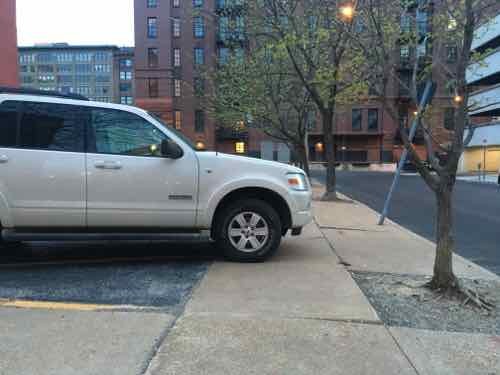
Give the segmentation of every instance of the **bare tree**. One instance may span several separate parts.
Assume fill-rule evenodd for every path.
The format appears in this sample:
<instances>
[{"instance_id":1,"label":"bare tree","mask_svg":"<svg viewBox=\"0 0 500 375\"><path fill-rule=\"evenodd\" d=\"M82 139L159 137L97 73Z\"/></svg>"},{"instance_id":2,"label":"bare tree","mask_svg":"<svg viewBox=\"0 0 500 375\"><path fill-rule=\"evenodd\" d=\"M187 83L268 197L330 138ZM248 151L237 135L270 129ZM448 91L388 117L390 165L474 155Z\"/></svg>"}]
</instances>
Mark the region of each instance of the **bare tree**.
<instances>
[{"instance_id":1,"label":"bare tree","mask_svg":"<svg viewBox=\"0 0 500 375\"><path fill-rule=\"evenodd\" d=\"M326 191L323 197L324 201L336 199L336 165L334 136L336 131L336 113L338 106L365 93L366 89L364 81L359 75L360 70L356 67L362 64L362 55L359 49L349 45L348 33L356 33L352 21L352 7L345 7L345 2L333 0L258 0L252 3L250 12L253 16L251 25L254 33L267 40L275 50L287 57L299 82L309 95L321 117L326 155L327 172Z\"/></svg>"},{"instance_id":2,"label":"bare tree","mask_svg":"<svg viewBox=\"0 0 500 375\"><path fill-rule=\"evenodd\" d=\"M214 95L205 98L208 110L218 123L230 129L249 127L259 129L269 136L287 144L298 158L300 166L309 174L309 166L307 138L308 129L314 109L308 93L297 80L290 66L289 61L264 43L256 44L250 53L237 57L230 58L211 75L211 80L215 86Z\"/></svg>"},{"instance_id":3,"label":"bare tree","mask_svg":"<svg viewBox=\"0 0 500 375\"><path fill-rule=\"evenodd\" d=\"M436 254L433 277L427 286L434 290L460 297L481 307L489 309L493 305L477 294L463 287L453 272L452 256L455 249L453 211L453 194L459 161L466 145L473 138L474 130L470 123L469 114L472 104L469 99L469 90L466 78L467 71L472 63L483 61L484 55L472 51L474 31L485 18L486 10L496 4L496 0L442 0L438 2L421 1L367 0L360 3L359 16L363 18L368 31L363 38L352 38L353 42L361 47L374 68L369 78L376 82L376 87L387 111L396 123L398 119L397 105L389 96L390 82L395 80L399 85L407 85L414 105L418 104L422 84L442 74L441 81L447 82L445 87L437 87L441 92L452 91L450 103L454 106L454 127L450 130L447 141L438 143L435 131L429 124L425 113L418 113L417 120L424 135L428 161L422 160L413 143L409 140L407 128L403 127L400 131L403 143L420 175L435 194L437 205L436 234ZM400 82L396 72L399 61L395 58L403 47L405 52L413 52L411 82ZM456 55L456 63L450 66L444 60L445 50Z\"/></svg>"}]
</instances>

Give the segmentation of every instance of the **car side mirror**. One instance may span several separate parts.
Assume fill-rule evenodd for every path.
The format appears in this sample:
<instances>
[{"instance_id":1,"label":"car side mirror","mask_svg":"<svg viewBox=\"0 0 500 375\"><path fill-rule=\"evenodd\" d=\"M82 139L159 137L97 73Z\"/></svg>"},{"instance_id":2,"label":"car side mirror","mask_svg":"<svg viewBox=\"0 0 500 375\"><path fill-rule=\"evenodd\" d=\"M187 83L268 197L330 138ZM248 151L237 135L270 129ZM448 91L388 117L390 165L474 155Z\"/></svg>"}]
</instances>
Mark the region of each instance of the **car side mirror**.
<instances>
[{"instance_id":1,"label":"car side mirror","mask_svg":"<svg viewBox=\"0 0 500 375\"><path fill-rule=\"evenodd\" d=\"M161 152L163 157L171 159L180 159L183 155L184 153L181 147L171 140L167 139L168 140L163 140L161 144Z\"/></svg>"}]
</instances>

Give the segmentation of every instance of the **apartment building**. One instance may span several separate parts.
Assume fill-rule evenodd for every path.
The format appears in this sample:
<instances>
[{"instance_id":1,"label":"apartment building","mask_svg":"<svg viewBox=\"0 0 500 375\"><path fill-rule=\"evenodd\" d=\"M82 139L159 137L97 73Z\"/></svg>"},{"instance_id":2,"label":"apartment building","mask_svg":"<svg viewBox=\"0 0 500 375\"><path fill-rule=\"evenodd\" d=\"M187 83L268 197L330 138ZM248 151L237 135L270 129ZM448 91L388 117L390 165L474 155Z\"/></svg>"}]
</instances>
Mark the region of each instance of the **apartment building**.
<instances>
[{"instance_id":1,"label":"apartment building","mask_svg":"<svg viewBox=\"0 0 500 375\"><path fill-rule=\"evenodd\" d=\"M16 0L2 0L0 3L0 22L2 33L0 40L0 86L13 86L15 87L19 85L17 70L18 72L17 43L16 16Z\"/></svg>"},{"instance_id":2,"label":"apartment building","mask_svg":"<svg viewBox=\"0 0 500 375\"><path fill-rule=\"evenodd\" d=\"M477 125L472 141L465 150L460 168L462 172L497 172L500 168L500 4L497 10L497 15L493 14L490 18L475 31L475 38L473 44L473 50L485 54L484 60L480 63L472 64L469 68L467 74L467 81L471 91L469 104L472 110L470 114Z\"/></svg>"},{"instance_id":3,"label":"apartment building","mask_svg":"<svg viewBox=\"0 0 500 375\"><path fill-rule=\"evenodd\" d=\"M134 64L135 56L133 47L123 47L116 50L114 54L115 74L114 79L117 98L115 98L115 101L121 104L133 105L134 101L135 81L134 77L135 73L134 68Z\"/></svg>"},{"instance_id":4,"label":"apartment building","mask_svg":"<svg viewBox=\"0 0 500 375\"><path fill-rule=\"evenodd\" d=\"M336 114L337 127L335 140L336 160L340 163L359 165L390 163L398 161L403 150L402 140L400 134L400 125L409 126L415 116L416 107L410 97L409 87L412 73L416 59L432 58L441 61L434 68L432 75L438 87L432 103L431 115L428 122L437 143L446 143L449 139L449 130L453 128L454 107L453 103L454 89L447 84L449 73L454 70L457 58L457 47L450 46L437 50L433 48L429 36L432 31L432 15L435 8L440 6L440 1L429 2L427 7L419 9L416 1L408 5L406 12L401 15L401 28L409 32L411 25L417 25L421 41L417 48L402 44L392 58L397 66L395 75L390 77L387 95L392 107L398 108L398 118L394 119L384 108L380 100L375 96L370 96L367 100L339 107ZM317 161L324 160L323 134L321 124L317 123L316 127L311 131L309 142L311 159ZM413 140L417 150L422 159L427 159L423 136L420 131Z\"/></svg>"},{"instance_id":5,"label":"apartment building","mask_svg":"<svg viewBox=\"0 0 500 375\"><path fill-rule=\"evenodd\" d=\"M201 98L209 83L204 81L202 72L208 72L217 68L218 62L228 58L230 52L229 43L234 53L243 53L246 41L244 36L242 12L242 0L135 0L135 45L136 105L157 114L192 139L198 148L237 154L241 154L289 162L290 154L288 148L281 143L270 139L255 129L240 128L230 129L219 127L211 117L204 111ZM238 26L229 28L230 23ZM230 18L237 22L229 22Z\"/></svg>"},{"instance_id":6,"label":"apartment building","mask_svg":"<svg viewBox=\"0 0 500 375\"><path fill-rule=\"evenodd\" d=\"M136 84L136 104L161 116L183 132L202 148L285 161L290 160L290 152L286 146L265 136L255 129L242 128L228 129L220 127L203 111L198 93L207 87L199 72L216 69L218 61L224 61L230 53L242 53L247 48L244 33L243 0L135 0ZM390 96L399 107L400 118L396 122L382 110L382 104L374 97L365 101L341 108L337 111L336 152L338 161L352 164L391 163L398 159L402 149L399 128L400 123L410 123L415 108L411 106L408 90L400 84L397 78L391 84ZM446 70L455 63L456 51L451 48L440 51L443 68L434 75L440 88L434 99L431 125L438 140L445 142L447 135L446 127L452 127L453 95L442 82L447 80ZM413 59L423 51L427 54L436 53L426 43L416 52L402 46L400 56L394 56L400 62L398 73L402 82L409 82ZM320 121L313 121L309 138L311 161L320 162L324 160L323 130ZM410 6L401 21L402 26L409 25L408 18L415 17L423 34L430 33L432 8L424 12ZM422 137L417 137L416 142L422 157L426 158ZM435 1L432 6L439 6L439 1Z\"/></svg>"},{"instance_id":7,"label":"apartment building","mask_svg":"<svg viewBox=\"0 0 500 375\"><path fill-rule=\"evenodd\" d=\"M19 78L22 87L66 93L77 93L96 101L130 104L134 103L133 94L134 90L133 81L134 70L133 65L133 48L120 48L110 45L84 46L70 45L66 43L53 43L51 44L41 44L29 47L19 47Z\"/></svg>"}]
</instances>

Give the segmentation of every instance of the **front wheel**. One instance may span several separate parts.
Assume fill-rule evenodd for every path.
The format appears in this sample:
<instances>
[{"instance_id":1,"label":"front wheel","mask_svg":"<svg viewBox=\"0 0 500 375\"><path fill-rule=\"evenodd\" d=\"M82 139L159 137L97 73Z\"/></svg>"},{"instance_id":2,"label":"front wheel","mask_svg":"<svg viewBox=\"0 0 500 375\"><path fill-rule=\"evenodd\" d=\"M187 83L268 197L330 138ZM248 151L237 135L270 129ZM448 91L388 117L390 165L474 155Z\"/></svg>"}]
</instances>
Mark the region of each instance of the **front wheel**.
<instances>
[{"instance_id":1,"label":"front wheel","mask_svg":"<svg viewBox=\"0 0 500 375\"><path fill-rule=\"evenodd\" d=\"M226 207L220 214L216 231L216 237L217 245L222 249L226 258L233 261L246 262L260 262L266 260L276 252L279 247L281 240L281 234L282 230L280 217L274 208L267 203L257 199L249 199L236 202Z\"/></svg>"}]
</instances>

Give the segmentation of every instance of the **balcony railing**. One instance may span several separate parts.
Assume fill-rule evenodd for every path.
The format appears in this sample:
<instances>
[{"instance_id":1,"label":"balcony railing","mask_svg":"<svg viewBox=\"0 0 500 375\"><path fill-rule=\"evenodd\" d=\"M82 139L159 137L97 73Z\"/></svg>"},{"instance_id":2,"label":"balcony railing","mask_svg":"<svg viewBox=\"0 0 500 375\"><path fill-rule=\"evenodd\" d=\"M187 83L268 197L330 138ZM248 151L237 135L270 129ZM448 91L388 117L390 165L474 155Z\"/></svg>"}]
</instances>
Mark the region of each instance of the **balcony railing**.
<instances>
[{"instance_id":1,"label":"balcony railing","mask_svg":"<svg viewBox=\"0 0 500 375\"><path fill-rule=\"evenodd\" d=\"M219 12L224 12L239 11L244 8L245 4L245 0L216 0L216 10Z\"/></svg>"},{"instance_id":2,"label":"balcony railing","mask_svg":"<svg viewBox=\"0 0 500 375\"><path fill-rule=\"evenodd\" d=\"M218 127L216 130L216 136L217 140L244 140L248 139L248 131L245 127L245 129L238 129L223 127Z\"/></svg>"},{"instance_id":3,"label":"balcony railing","mask_svg":"<svg viewBox=\"0 0 500 375\"><path fill-rule=\"evenodd\" d=\"M494 116L500 116L500 84L487 88L476 92L472 94L469 99L469 105L471 108L470 114L478 116L480 115L487 116L493 115Z\"/></svg>"},{"instance_id":4,"label":"balcony railing","mask_svg":"<svg viewBox=\"0 0 500 375\"><path fill-rule=\"evenodd\" d=\"M495 82L500 74L500 48L487 55L481 62L470 65L467 71L466 79L468 84L483 82L487 84L491 84L500 83L500 79L498 82Z\"/></svg>"},{"instance_id":5,"label":"balcony railing","mask_svg":"<svg viewBox=\"0 0 500 375\"><path fill-rule=\"evenodd\" d=\"M473 49L476 49L486 45L492 41L496 38L500 37L500 14L494 18L480 27L475 31L475 37L472 46Z\"/></svg>"}]
</instances>

